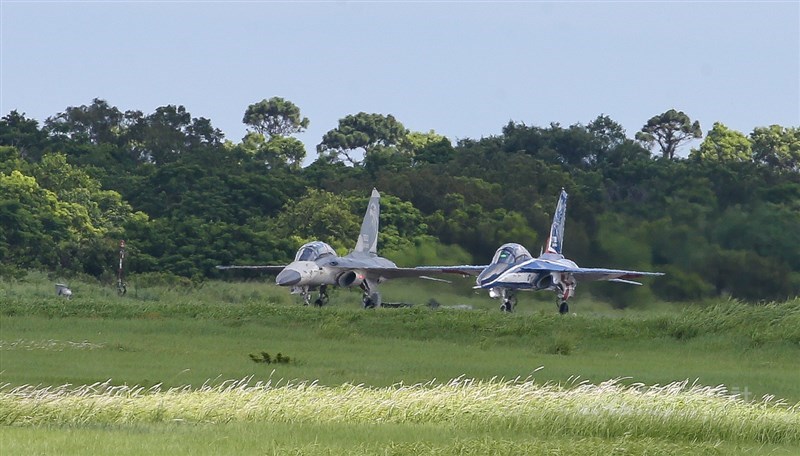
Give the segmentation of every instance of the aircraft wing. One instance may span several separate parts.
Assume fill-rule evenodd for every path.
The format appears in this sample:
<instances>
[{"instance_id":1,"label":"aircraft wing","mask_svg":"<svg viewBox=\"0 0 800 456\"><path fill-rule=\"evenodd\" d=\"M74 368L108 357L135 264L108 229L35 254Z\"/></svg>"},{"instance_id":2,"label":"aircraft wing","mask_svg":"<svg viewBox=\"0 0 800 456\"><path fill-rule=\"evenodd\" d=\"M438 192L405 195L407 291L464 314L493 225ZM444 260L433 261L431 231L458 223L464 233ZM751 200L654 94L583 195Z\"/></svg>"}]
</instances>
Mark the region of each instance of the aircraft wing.
<instances>
[{"instance_id":1,"label":"aircraft wing","mask_svg":"<svg viewBox=\"0 0 800 456\"><path fill-rule=\"evenodd\" d=\"M572 274L577 280L606 280L624 283L640 284L630 280L628 280L645 276L660 276L664 273L652 272L634 271L610 269L594 268L575 268L567 271Z\"/></svg>"},{"instance_id":2,"label":"aircraft wing","mask_svg":"<svg viewBox=\"0 0 800 456\"><path fill-rule=\"evenodd\" d=\"M459 265L455 266L420 266L413 269L428 272L426 273L443 274L459 274L465 276L478 276L489 265Z\"/></svg>"},{"instance_id":3,"label":"aircraft wing","mask_svg":"<svg viewBox=\"0 0 800 456\"><path fill-rule=\"evenodd\" d=\"M431 274L435 274L437 271L433 271L416 268L383 268L370 267L366 268L362 268L368 275L379 275L384 278L388 279L403 278L421 278L431 280L442 280L437 278L427 277Z\"/></svg>"},{"instance_id":4,"label":"aircraft wing","mask_svg":"<svg viewBox=\"0 0 800 456\"><path fill-rule=\"evenodd\" d=\"M396 267L387 266L378 262L374 262L370 259L340 257L332 261L326 263L325 267L344 270L360 270L365 272L370 275L383 277L387 279L400 278L411 278L415 277L426 278L431 278L425 276L433 274L451 274L472 275L477 276L487 266L421 266L412 268Z\"/></svg>"},{"instance_id":5,"label":"aircraft wing","mask_svg":"<svg viewBox=\"0 0 800 456\"><path fill-rule=\"evenodd\" d=\"M230 265L226 266L222 265L217 265L216 268L221 270L238 269L258 270L262 270L267 272L271 272L278 273L284 269L287 265Z\"/></svg>"},{"instance_id":6,"label":"aircraft wing","mask_svg":"<svg viewBox=\"0 0 800 456\"><path fill-rule=\"evenodd\" d=\"M551 261L539 259L535 259L516 267L516 272L531 272L535 273L550 272L559 272L572 274L576 279L585 281L600 280L606 280L627 283L631 283L630 279L646 276L660 276L664 273L600 268L588 268L572 267L564 265ZM633 282L635 285L639 282Z\"/></svg>"}]
</instances>

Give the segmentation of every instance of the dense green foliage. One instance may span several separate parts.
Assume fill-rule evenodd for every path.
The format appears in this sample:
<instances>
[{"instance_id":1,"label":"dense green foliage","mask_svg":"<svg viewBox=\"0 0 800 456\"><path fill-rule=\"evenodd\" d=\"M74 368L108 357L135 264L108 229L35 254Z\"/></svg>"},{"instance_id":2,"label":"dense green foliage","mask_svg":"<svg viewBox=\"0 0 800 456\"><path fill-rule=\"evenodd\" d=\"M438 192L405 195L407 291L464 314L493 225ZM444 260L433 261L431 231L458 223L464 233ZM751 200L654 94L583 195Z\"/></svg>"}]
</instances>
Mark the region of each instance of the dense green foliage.
<instances>
[{"instance_id":1,"label":"dense green foliage","mask_svg":"<svg viewBox=\"0 0 800 456\"><path fill-rule=\"evenodd\" d=\"M674 155L679 145L703 136L699 124L673 109L650 118L633 140L614 120L602 115L585 125L535 127L510 121L496 137L460 140L456 145L434 132L410 132L392 115L359 113L347 116L319 142L317 160L301 169L305 148L293 135L310 124L292 102L276 97L249 106L242 120L253 129L238 143L227 141L208 119L192 117L183 106L161 106L153 114L120 110L99 99L54 115L41 125L14 110L0 120L0 273L13 275L26 268L89 274L109 281L114 277L118 239L127 240L130 273L164 272L199 280L220 276L214 265L280 263L288 260L303 241L319 238L343 253L353 245L366 198L374 186L383 194L379 249L407 258L410 266L420 257L431 263L462 262L487 263L496 248L506 242L520 242L535 254L545 238L560 187L570 192L565 253L581 265L665 271L647 287L605 287L597 293L621 308L654 297L678 302L722 295L753 301L784 300L800 292L800 127L758 127L748 136L717 123L686 160ZM654 157L648 148L656 144L662 149ZM422 250L444 253L440 256L420 254Z\"/></svg>"}]
</instances>

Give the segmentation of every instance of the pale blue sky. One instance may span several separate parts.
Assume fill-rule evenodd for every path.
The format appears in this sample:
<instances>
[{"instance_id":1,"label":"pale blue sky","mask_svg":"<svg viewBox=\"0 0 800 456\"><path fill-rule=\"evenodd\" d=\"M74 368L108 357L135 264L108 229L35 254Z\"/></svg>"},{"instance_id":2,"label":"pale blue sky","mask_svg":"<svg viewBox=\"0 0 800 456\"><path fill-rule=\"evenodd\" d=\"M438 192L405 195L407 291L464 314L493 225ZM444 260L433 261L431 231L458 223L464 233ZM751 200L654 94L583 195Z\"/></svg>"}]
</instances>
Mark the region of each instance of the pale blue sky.
<instances>
[{"instance_id":1,"label":"pale blue sky","mask_svg":"<svg viewBox=\"0 0 800 456\"><path fill-rule=\"evenodd\" d=\"M651 117L674 107L700 122L705 134L717 121L748 135L758 125L800 126L800 2L433 2L139 2L42 2L1 0L0 7L1 44L0 115L15 109L41 122L71 106L87 105L97 96L124 111L136 109L148 114L164 104L183 104L194 117L206 117L230 139L238 143L246 131L241 119L248 105L276 95L292 100L312 122L306 132L296 136L306 144L310 161L317 157L314 147L341 117L361 111L392 114L412 131L435 130L453 140L497 135L509 120L535 125L587 123L602 113L622 124L630 138Z\"/></svg>"}]
</instances>

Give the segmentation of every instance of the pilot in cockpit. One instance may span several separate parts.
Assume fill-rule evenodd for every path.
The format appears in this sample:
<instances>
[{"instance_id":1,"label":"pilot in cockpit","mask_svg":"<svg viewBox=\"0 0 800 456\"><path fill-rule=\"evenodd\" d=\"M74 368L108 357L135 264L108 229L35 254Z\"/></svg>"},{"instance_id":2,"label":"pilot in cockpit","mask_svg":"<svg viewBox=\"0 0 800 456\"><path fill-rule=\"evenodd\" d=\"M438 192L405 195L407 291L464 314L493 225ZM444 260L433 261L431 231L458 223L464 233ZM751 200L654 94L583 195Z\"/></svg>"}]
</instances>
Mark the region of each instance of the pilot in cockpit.
<instances>
[{"instance_id":1,"label":"pilot in cockpit","mask_svg":"<svg viewBox=\"0 0 800 456\"><path fill-rule=\"evenodd\" d=\"M510 264L526 260L531 258L531 256L525 248L519 245L505 245L498 250L491 263L498 264Z\"/></svg>"},{"instance_id":2,"label":"pilot in cockpit","mask_svg":"<svg viewBox=\"0 0 800 456\"><path fill-rule=\"evenodd\" d=\"M295 258L295 261L315 261L320 258L335 254L335 251L326 243L319 241L314 241L304 245L299 249Z\"/></svg>"}]
</instances>

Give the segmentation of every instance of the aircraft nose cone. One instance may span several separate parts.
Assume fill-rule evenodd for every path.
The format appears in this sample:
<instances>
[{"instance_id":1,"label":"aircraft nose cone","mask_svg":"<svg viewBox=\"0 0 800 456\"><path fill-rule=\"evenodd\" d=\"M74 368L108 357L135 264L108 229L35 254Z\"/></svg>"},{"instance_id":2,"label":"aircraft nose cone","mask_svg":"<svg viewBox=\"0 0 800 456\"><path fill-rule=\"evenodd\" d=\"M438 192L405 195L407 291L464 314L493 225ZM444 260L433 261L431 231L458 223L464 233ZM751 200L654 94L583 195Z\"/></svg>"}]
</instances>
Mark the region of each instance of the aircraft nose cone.
<instances>
[{"instance_id":1,"label":"aircraft nose cone","mask_svg":"<svg viewBox=\"0 0 800 456\"><path fill-rule=\"evenodd\" d=\"M291 286L297 284L301 279L300 273L294 270L286 269L278 274L276 278L276 284L280 286Z\"/></svg>"}]
</instances>

